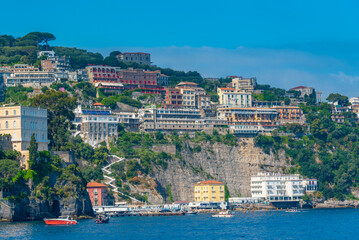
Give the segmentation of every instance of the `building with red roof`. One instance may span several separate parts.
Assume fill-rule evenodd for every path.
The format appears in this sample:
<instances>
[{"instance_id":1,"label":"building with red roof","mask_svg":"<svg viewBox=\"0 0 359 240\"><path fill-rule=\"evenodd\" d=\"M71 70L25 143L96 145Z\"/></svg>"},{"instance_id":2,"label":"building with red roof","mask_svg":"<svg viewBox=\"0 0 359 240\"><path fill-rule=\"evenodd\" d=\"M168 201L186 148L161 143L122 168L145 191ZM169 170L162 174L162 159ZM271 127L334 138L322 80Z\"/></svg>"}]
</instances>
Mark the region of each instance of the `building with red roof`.
<instances>
[{"instance_id":1,"label":"building with red roof","mask_svg":"<svg viewBox=\"0 0 359 240\"><path fill-rule=\"evenodd\" d=\"M198 182L194 184L194 197L196 202L221 202L225 201L225 183L214 180L208 180L206 181Z\"/></svg>"},{"instance_id":2,"label":"building with red roof","mask_svg":"<svg viewBox=\"0 0 359 240\"><path fill-rule=\"evenodd\" d=\"M89 182L86 187L87 191L88 191L92 206L104 206L109 205L107 190L107 185L102 184L97 182Z\"/></svg>"}]
</instances>

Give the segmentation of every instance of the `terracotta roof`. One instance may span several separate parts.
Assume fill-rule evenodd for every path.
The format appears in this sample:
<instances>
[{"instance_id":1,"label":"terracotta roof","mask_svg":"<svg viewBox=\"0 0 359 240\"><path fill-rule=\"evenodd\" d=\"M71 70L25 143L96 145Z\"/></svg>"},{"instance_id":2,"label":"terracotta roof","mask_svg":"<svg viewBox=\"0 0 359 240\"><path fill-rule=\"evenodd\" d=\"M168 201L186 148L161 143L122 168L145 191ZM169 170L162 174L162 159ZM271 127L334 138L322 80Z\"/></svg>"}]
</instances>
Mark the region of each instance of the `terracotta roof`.
<instances>
[{"instance_id":1,"label":"terracotta roof","mask_svg":"<svg viewBox=\"0 0 359 240\"><path fill-rule=\"evenodd\" d=\"M92 182L88 183L86 187L88 188L95 187L108 187L106 185L96 182Z\"/></svg>"},{"instance_id":2,"label":"terracotta roof","mask_svg":"<svg viewBox=\"0 0 359 240\"><path fill-rule=\"evenodd\" d=\"M298 87L292 88L289 90L293 90L306 88L310 88L312 87L299 86Z\"/></svg>"},{"instance_id":3,"label":"terracotta roof","mask_svg":"<svg viewBox=\"0 0 359 240\"><path fill-rule=\"evenodd\" d=\"M104 104L100 103L94 103L93 106L104 106Z\"/></svg>"},{"instance_id":4,"label":"terracotta roof","mask_svg":"<svg viewBox=\"0 0 359 240\"><path fill-rule=\"evenodd\" d=\"M233 88L220 88L218 89L225 90L236 90Z\"/></svg>"},{"instance_id":5,"label":"terracotta roof","mask_svg":"<svg viewBox=\"0 0 359 240\"><path fill-rule=\"evenodd\" d=\"M209 181L204 181L196 183L195 185L224 185L224 183L222 182L217 181L213 180L207 180Z\"/></svg>"}]
</instances>

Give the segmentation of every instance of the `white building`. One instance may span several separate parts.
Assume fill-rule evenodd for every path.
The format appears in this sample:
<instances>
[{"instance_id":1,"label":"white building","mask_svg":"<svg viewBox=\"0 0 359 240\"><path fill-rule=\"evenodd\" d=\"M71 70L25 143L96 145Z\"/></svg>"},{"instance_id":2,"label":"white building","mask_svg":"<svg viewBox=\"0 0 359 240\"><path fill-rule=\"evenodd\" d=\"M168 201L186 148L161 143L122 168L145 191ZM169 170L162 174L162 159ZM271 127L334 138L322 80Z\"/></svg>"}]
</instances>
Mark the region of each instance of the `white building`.
<instances>
[{"instance_id":1,"label":"white building","mask_svg":"<svg viewBox=\"0 0 359 240\"><path fill-rule=\"evenodd\" d=\"M291 175L276 173L259 173L255 176L251 176L251 193L252 197L264 199L271 201L297 201L303 197L308 185L308 191L316 191L317 187L317 180L313 179L303 179L303 177L298 174L291 174Z\"/></svg>"},{"instance_id":2,"label":"white building","mask_svg":"<svg viewBox=\"0 0 359 240\"><path fill-rule=\"evenodd\" d=\"M359 97L353 97L349 99L349 102L353 105L359 105Z\"/></svg>"}]
</instances>

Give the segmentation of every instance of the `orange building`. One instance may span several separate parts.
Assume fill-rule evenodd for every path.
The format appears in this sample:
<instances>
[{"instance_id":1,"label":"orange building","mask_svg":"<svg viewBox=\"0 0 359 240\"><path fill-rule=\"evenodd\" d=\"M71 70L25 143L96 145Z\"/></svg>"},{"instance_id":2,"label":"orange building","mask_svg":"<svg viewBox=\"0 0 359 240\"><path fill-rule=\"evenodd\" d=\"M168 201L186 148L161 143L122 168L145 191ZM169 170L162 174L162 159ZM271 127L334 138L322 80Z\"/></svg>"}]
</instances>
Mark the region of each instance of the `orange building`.
<instances>
[{"instance_id":1,"label":"orange building","mask_svg":"<svg viewBox=\"0 0 359 240\"><path fill-rule=\"evenodd\" d=\"M182 108L183 106L183 96L178 88L166 88L166 93L164 102L163 107L166 108Z\"/></svg>"},{"instance_id":2,"label":"orange building","mask_svg":"<svg viewBox=\"0 0 359 240\"><path fill-rule=\"evenodd\" d=\"M104 206L108 205L107 192L107 186L103 184L95 182L91 182L87 184L86 188L89 194L90 199L92 204L92 206Z\"/></svg>"},{"instance_id":3,"label":"orange building","mask_svg":"<svg viewBox=\"0 0 359 240\"><path fill-rule=\"evenodd\" d=\"M277 107L272 107L277 110L278 114L278 117L277 118L280 123L304 123L303 112L299 107L295 106L275 106Z\"/></svg>"}]
</instances>

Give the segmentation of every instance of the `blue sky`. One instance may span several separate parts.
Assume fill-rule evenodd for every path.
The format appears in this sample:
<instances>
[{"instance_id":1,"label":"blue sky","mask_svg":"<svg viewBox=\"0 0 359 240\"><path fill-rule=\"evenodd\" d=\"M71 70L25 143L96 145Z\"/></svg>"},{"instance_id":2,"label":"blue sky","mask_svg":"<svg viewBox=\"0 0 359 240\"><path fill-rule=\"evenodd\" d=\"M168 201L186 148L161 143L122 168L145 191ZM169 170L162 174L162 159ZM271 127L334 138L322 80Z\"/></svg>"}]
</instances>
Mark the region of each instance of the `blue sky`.
<instances>
[{"instance_id":1,"label":"blue sky","mask_svg":"<svg viewBox=\"0 0 359 240\"><path fill-rule=\"evenodd\" d=\"M351 96L357 96L359 84L359 32L356 28L359 24L358 1L309 1L305 0L267 1L240 1L186 1L147 1L143 0L133 1L110 0L96 1L91 0L85 1L38 1L34 2L18 0L15 5L12 1L2 2L0 20L0 34L7 34L21 36L31 31L45 31L53 33L58 39L51 44L83 48L107 54L113 50L129 51L136 50L151 52L153 62L159 66L170 67L180 70L197 70L205 77L217 77L229 75L256 76L259 83L268 83L274 86L288 88L299 85L307 85L323 91L325 95L331 92L337 92Z\"/></svg>"}]
</instances>

